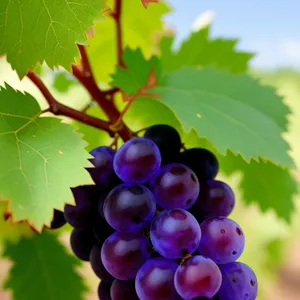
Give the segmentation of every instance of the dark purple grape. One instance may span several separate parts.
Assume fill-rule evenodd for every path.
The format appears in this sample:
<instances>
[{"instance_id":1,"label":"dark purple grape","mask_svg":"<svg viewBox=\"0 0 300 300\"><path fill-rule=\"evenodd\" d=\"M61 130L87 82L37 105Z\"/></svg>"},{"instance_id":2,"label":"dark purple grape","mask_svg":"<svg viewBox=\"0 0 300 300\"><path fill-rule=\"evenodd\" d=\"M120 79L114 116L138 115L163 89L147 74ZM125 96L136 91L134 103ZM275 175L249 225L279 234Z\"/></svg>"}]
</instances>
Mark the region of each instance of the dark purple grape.
<instances>
[{"instance_id":1,"label":"dark purple grape","mask_svg":"<svg viewBox=\"0 0 300 300\"><path fill-rule=\"evenodd\" d=\"M256 275L250 267L243 263L237 262L228 264L222 265L221 264L220 268L222 275L222 284L220 289L218 293L219 300L239 300L243 299L248 300L255 300L257 296L258 291L258 287Z\"/></svg>"},{"instance_id":2,"label":"dark purple grape","mask_svg":"<svg viewBox=\"0 0 300 300\"><path fill-rule=\"evenodd\" d=\"M201 148L192 148L187 150L186 150L180 154L180 158L179 161L183 164L187 165L189 167L194 171L200 182L206 180L214 179L219 171L219 165L218 161L216 157L213 153L208 150Z\"/></svg>"},{"instance_id":3,"label":"dark purple grape","mask_svg":"<svg viewBox=\"0 0 300 300\"><path fill-rule=\"evenodd\" d=\"M92 217L92 203L90 195L90 191L89 186L78 186L80 187L73 188L72 191L73 195L75 199L75 206L67 204L64 209L64 214L65 218L70 225L77 228L81 228L85 227L89 224Z\"/></svg>"},{"instance_id":4,"label":"dark purple grape","mask_svg":"<svg viewBox=\"0 0 300 300\"><path fill-rule=\"evenodd\" d=\"M98 296L100 300L112 300L112 299L110 295L111 284L109 283L107 283L103 281L101 281L98 287Z\"/></svg>"},{"instance_id":5,"label":"dark purple grape","mask_svg":"<svg viewBox=\"0 0 300 300\"><path fill-rule=\"evenodd\" d=\"M202 256L193 256L180 265L176 271L174 280L176 289L183 299L193 299L199 297L205 297L210 298L214 296L218 291L221 285L222 278L221 273L217 265L210 259L206 257Z\"/></svg>"},{"instance_id":6,"label":"dark purple grape","mask_svg":"<svg viewBox=\"0 0 300 300\"><path fill-rule=\"evenodd\" d=\"M156 216L152 222L150 232L150 236L154 249L163 256L170 259L175 259L183 257L194 252L199 245L201 237L201 229L196 219L188 212L182 209L175 209L171 210L167 210L160 213Z\"/></svg>"},{"instance_id":7,"label":"dark purple grape","mask_svg":"<svg viewBox=\"0 0 300 300\"><path fill-rule=\"evenodd\" d=\"M116 175L113 168L113 161L116 151L109 147L105 146L99 146L91 151L90 154L95 158L90 159L91 163L96 167L92 168L87 168L92 178L97 185L102 188L112 187L111 186L116 179Z\"/></svg>"},{"instance_id":8,"label":"dark purple grape","mask_svg":"<svg viewBox=\"0 0 300 300\"><path fill-rule=\"evenodd\" d=\"M208 219L201 224L202 237L200 243L198 250L200 254L208 257L215 261L218 264L226 264L234 261L240 257L243 251L245 243L245 238L243 232L241 228L237 223L230 219L223 217L217 217Z\"/></svg>"},{"instance_id":9,"label":"dark purple grape","mask_svg":"<svg viewBox=\"0 0 300 300\"><path fill-rule=\"evenodd\" d=\"M75 228L72 232L70 238L70 244L73 251L76 256L80 259L85 261L89 261L89 259L90 253L95 243L95 240L91 232L87 229Z\"/></svg>"},{"instance_id":10,"label":"dark purple grape","mask_svg":"<svg viewBox=\"0 0 300 300\"><path fill-rule=\"evenodd\" d=\"M102 261L105 267L110 274L116 278L122 280L130 280L134 278L138 270L143 264L150 256L150 245L146 237L139 233L126 233L114 232L105 242L102 247L101 251L101 255Z\"/></svg>"},{"instance_id":11,"label":"dark purple grape","mask_svg":"<svg viewBox=\"0 0 300 300\"><path fill-rule=\"evenodd\" d=\"M50 229L56 229L60 228L66 224L68 222L65 219L64 214L63 212L58 210L54 209L53 219L50 226Z\"/></svg>"},{"instance_id":12,"label":"dark purple grape","mask_svg":"<svg viewBox=\"0 0 300 300\"><path fill-rule=\"evenodd\" d=\"M101 249L98 245L94 245L90 253L90 258L89 258L91 266L95 274L103 281L108 282L106 283L111 283L113 282L115 278L106 270L102 262L101 257Z\"/></svg>"},{"instance_id":13,"label":"dark purple grape","mask_svg":"<svg viewBox=\"0 0 300 300\"><path fill-rule=\"evenodd\" d=\"M134 138L124 143L117 152L115 156L113 164L115 172L123 181L127 183L138 184L144 183L150 180L157 172L161 164L161 156L158 148L154 142L148 139L142 138Z\"/></svg>"},{"instance_id":14,"label":"dark purple grape","mask_svg":"<svg viewBox=\"0 0 300 300\"><path fill-rule=\"evenodd\" d=\"M93 220L93 224L91 228L91 232L92 232L98 245L101 247L105 241L111 234L115 232L113 228L106 222L106 220L101 217L99 217Z\"/></svg>"},{"instance_id":15,"label":"dark purple grape","mask_svg":"<svg viewBox=\"0 0 300 300\"><path fill-rule=\"evenodd\" d=\"M234 207L235 203L235 197L233 192L231 188L225 183L221 181L213 180L209 180L201 182L201 191L197 200L193 206L190 211L197 219L221 216L227 217L232 211Z\"/></svg>"},{"instance_id":16,"label":"dark purple grape","mask_svg":"<svg viewBox=\"0 0 300 300\"><path fill-rule=\"evenodd\" d=\"M140 300L180 300L181 298L177 292L174 285L174 276L176 271L178 267L177 263L171 260L164 258L156 258L149 260L140 268L138 272L135 280L135 284L136 290Z\"/></svg>"},{"instance_id":17,"label":"dark purple grape","mask_svg":"<svg viewBox=\"0 0 300 300\"><path fill-rule=\"evenodd\" d=\"M145 131L144 137L153 141L158 147L160 151L162 157L162 161L164 164L170 162L174 162L179 155L180 150L181 146L181 139L179 134L176 129L168 125L164 124L158 124L150 127Z\"/></svg>"},{"instance_id":18,"label":"dark purple grape","mask_svg":"<svg viewBox=\"0 0 300 300\"><path fill-rule=\"evenodd\" d=\"M151 191L142 185L131 185L123 184L114 188L108 195L104 203L104 214L107 221L116 231L125 232L138 232L146 226L154 217L156 209L156 205L154 197Z\"/></svg>"},{"instance_id":19,"label":"dark purple grape","mask_svg":"<svg viewBox=\"0 0 300 300\"><path fill-rule=\"evenodd\" d=\"M139 300L135 288L135 282L134 280L124 281L116 279L115 279L111 287L110 293L111 295L112 300Z\"/></svg>"},{"instance_id":20,"label":"dark purple grape","mask_svg":"<svg viewBox=\"0 0 300 300\"><path fill-rule=\"evenodd\" d=\"M161 207L168 209L178 208L187 209L191 207L195 202L199 194L200 186L197 178L194 172L188 167L177 163L167 165L161 169L155 178L151 183L151 188L155 197L157 204Z\"/></svg>"}]
</instances>

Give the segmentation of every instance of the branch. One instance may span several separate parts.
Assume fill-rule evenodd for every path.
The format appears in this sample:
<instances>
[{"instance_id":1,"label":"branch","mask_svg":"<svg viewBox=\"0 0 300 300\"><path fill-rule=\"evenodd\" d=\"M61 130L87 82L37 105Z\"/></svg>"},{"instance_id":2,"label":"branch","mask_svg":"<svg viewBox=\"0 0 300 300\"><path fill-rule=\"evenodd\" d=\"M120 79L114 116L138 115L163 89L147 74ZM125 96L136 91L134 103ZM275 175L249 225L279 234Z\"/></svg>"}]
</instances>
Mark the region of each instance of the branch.
<instances>
[{"instance_id":1,"label":"branch","mask_svg":"<svg viewBox=\"0 0 300 300\"><path fill-rule=\"evenodd\" d=\"M46 111L49 111L56 115L62 115L76 120L80 122L105 131L111 136L115 136L115 133L112 129L109 123L100 119L93 117L58 102L53 96L45 85L41 80L36 74L32 72L28 72L27 76L38 88L45 98L49 105L49 109Z\"/></svg>"},{"instance_id":2,"label":"branch","mask_svg":"<svg viewBox=\"0 0 300 300\"><path fill-rule=\"evenodd\" d=\"M115 10L111 15L115 21L116 25L116 29L117 45L117 60L119 65L123 67L126 67L124 62L123 61L122 56L122 52L123 44L122 37L121 20L122 2L122 0L116 0L115 5Z\"/></svg>"}]
</instances>

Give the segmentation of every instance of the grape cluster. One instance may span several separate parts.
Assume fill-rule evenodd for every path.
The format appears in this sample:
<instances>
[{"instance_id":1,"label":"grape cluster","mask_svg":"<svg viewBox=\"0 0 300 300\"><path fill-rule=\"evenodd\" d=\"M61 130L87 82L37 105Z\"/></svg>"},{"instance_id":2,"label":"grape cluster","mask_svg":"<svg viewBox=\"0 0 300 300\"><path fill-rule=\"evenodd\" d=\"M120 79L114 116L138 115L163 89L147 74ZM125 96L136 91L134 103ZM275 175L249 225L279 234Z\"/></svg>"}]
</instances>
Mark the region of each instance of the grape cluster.
<instances>
[{"instance_id":1,"label":"grape cluster","mask_svg":"<svg viewBox=\"0 0 300 300\"><path fill-rule=\"evenodd\" d=\"M89 170L96 186L81 186L73 189L76 205L66 205L64 212L65 220L74 227L71 236L70 244L75 255L82 260L89 261L94 272L101 280L98 290L100 300L112 299L117 300L127 299L156 300L198 299L239 300L254 300L257 295L257 280L252 268L240 262L236 262L243 252L245 241L244 233L240 226L228 217L234 208L235 198L233 191L226 183L215 179L219 169L218 161L213 153L205 149L195 148L181 151L182 145L179 133L172 127L162 124L149 127L143 136L129 140L116 151L104 146L92 150L94 168Z\"/></svg>"}]
</instances>

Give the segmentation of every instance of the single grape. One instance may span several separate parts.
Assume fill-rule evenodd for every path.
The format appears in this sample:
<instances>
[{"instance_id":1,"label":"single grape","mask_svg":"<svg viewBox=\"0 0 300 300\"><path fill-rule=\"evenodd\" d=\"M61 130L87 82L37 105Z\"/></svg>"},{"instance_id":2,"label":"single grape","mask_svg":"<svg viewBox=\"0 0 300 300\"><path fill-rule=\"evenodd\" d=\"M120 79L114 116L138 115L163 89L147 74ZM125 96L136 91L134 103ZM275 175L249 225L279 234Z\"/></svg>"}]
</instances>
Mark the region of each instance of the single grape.
<instances>
[{"instance_id":1,"label":"single grape","mask_svg":"<svg viewBox=\"0 0 300 300\"><path fill-rule=\"evenodd\" d=\"M114 171L113 166L113 161L116 151L109 147L105 146L99 146L91 151L90 154L95 158L89 159L94 166L94 168L87 168L92 178L97 186L105 188L110 187L116 179L117 177Z\"/></svg>"},{"instance_id":2,"label":"single grape","mask_svg":"<svg viewBox=\"0 0 300 300\"><path fill-rule=\"evenodd\" d=\"M144 183L150 180L157 172L161 164L161 156L158 148L154 142L148 139L142 138L133 138L122 145L117 152L114 158L113 166L116 173L124 182L128 183L139 184Z\"/></svg>"},{"instance_id":3,"label":"single grape","mask_svg":"<svg viewBox=\"0 0 300 300\"><path fill-rule=\"evenodd\" d=\"M89 261L90 252L91 252L93 245L94 247L95 242L94 238L91 232L87 229L75 228L72 232L70 238L70 244L73 251L76 256L80 259L85 261Z\"/></svg>"},{"instance_id":4,"label":"single grape","mask_svg":"<svg viewBox=\"0 0 300 300\"><path fill-rule=\"evenodd\" d=\"M177 269L178 265L175 261L169 260L165 258L155 258L147 261L139 270L136 277L135 282L136 291L138 295L140 300L180 300L181 298L177 292L175 288L174 281L174 276Z\"/></svg>"},{"instance_id":5,"label":"single grape","mask_svg":"<svg viewBox=\"0 0 300 300\"><path fill-rule=\"evenodd\" d=\"M245 243L245 238L243 232L241 228L237 223L232 220L225 217L218 217L205 220L201 225L202 236L198 250L200 254L208 257L215 261L218 264L225 264L236 261L241 255L243 251Z\"/></svg>"},{"instance_id":6,"label":"single grape","mask_svg":"<svg viewBox=\"0 0 300 300\"><path fill-rule=\"evenodd\" d=\"M150 245L146 237L139 233L124 233L116 232L109 237L104 243L102 247L101 252L102 261L105 267L110 274L116 278L122 280L129 280L134 278L138 270L143 264L150 256Z\"/></svg>"},{"instance_id":7,"label":"single grape","mask_svg":"<svg viewBox=\"0 0 300 300\"><path fill-rule=\"evenodd\" d=\"M155 197L157 203L160 206L167 209L179 208L186 209L190 208L195 202L199 194L200 186L197 178L195 174L191 169L186 166L176 163L172 163L174 164L169 164L162 168L161 168L159 172L155 178L151 183L151 188Z\"/></svg>"},{"instance_id":8,"label":"single grape","mask_svg":"<svg viewBox=\"0 0 300 300\"><path fill-rule=\"evenodd\" d=\"M90 196L90 191L88 186L78 186L80 187L73 188L72 191L73 195L75 199L75 205L76 206L67 204L64 209L64 214L65 218L70 225L77 228L82 228L87 226L90 222L93 210L92 207L92 202Z\"/></svg>"},{"instance_id":9,"label":"single grape","mask_svg":"<svg viewBox=\"0 0 300 300\"><path fill-rule=\"evenodd\" d=\"M201 148L193 148L186 150L180 154L180 162L185 165L189 167L194 171L200 182L206 180L214 179L217 174L219 169L219 165L218 161L216 157L213 153L208 150Z\"/></svg>"},{"instance_id":10,"label":"single grape","mask_svg":"<svg viewBox=\"0 0 300 300\"><path fill-rule=\"evenodd\" d=\"M239 300L243 299L248 300L255 300L257 296L258 291L258 287L256 275L250 267L243 263L237 262L228 264L222 265L221 264L220 268L222 275L222 284L220 289L218 293L219 300Z\"/></svg>"},{"instance_id":11,"label":"single grape","mask_svg":"<svg viewBox=\"0 0 300 300\"><path fill-rule=\"evenodd\" d=\"M100 217L93 219L93 224L90 229L95 238L97 244L101 247L105 241L111 234L115 232L113 228L106 222L106 220L101 217Z\"/></svg>"},{"instance_id":12,"label":"single grape","mask_svg":"<svg viewBox=\"0 0 300 300\"><path fill-rule=\"evenodd\" d=\"M213 180L209 180L201 182L201 191L197 200L193 206L190 211L196 218L196 219L204 217L205 218L221 216L227 217L232 211L234 207L235 203L235 197L233 192L231 188L225 183L221 181Z\"/></svg>"},{"instance_id":13,"label":"single grape","mask_svg":"<svg viewBox=\"0 0 300 300\"><path fill-rule=\"evenodd\" d=\"M111 284L109 283L107 283L103 281L101 281L98 287L98 296L100 300L112 300L112 299L110 295Z\"/></svg>"},{"instance_id":14,"label":"single grape","mask_svg":"<svg viewBox=\"0 0 300 300\"><path fill-rule=\"evenodd\" d=\"M90 253L90 258L89 258L91 266L95 274L103 281L108 282L106 283L111 283L114 281L114 277L106 270L102 262L101 255L101 247L97 246L99 245L94 245Z\"/></svg>"},{"instance_id":15,"label":"single grape","mask_svg":"<svg viewBox=\"0 0 300 300\"><path fill-rule=\"evenodd\" d=\"M116 279L113 281L110 292L112 300L139 300L135 288L135 282L134 280L124 281Z\"/></svg>"},{"instance_id":16,"label":"single grape","mask_svg":"<svg viewBox=\"0 0 300 300\"><path fill-rule=\"evenodd\" d=\"M108 195L104 203L104 214L107 221L116 231L125 232L137 232L144 228L154 217L156 209L156 205L154 197L151 191L142 185L133 185L123 184L114 188Z\"/></svg>"},{"instance_id":17,"label":"single grape","mask_svg":"<svg viewBox=\"0 0 300 300\"><path fill-rule=\"evenodd\" d=\"M150 236L154 249L163 256L170 259L175 259L183 257L194 252L199 245L201 237L201 229L196 219L188 212L182 209L175 209L171 210L166 210L158 214L152 221L150 232Z\"/></svg>"},{"instance_id":18,"label":"single grape","mask_svg":"<svg viewBox=\"0 0 300 300\"><path fill-rule=\"evenodd\" d=\"M149 127L145 132L144 137L153 141L158 147L160 151L163 163L173 162L178 156L180 151L181 145L181 139L179 134L176 129L168 125L164 124L159 124Z\"/></svg>"},{"instance_id":19,"label":"single grape","mask_svg":"<svg viewBox=\"0 0 300 300\"><path fill-rule=\"evenodd\" d=\"M221 285L222 277L221 273L217 265L210 259L206 257L202 256L193 256L181 264L176 271L174 279L175 285L177 291L183 299L190 300L199 297L205 297L210 298L214 296L218 291Z\"/></svg>"},{"instance_id":20,"label":"single grape","mask_svg":"<svg viewBox=\"0 0 300 300\"><path fill-rule=\"evenodd\" d=\"M50 226L50 229L56 229L60 228L66 224L68 222L65 219L64 214L63 212L58 210L54 209L53 219Z\"/></svg>"}]
</instances>

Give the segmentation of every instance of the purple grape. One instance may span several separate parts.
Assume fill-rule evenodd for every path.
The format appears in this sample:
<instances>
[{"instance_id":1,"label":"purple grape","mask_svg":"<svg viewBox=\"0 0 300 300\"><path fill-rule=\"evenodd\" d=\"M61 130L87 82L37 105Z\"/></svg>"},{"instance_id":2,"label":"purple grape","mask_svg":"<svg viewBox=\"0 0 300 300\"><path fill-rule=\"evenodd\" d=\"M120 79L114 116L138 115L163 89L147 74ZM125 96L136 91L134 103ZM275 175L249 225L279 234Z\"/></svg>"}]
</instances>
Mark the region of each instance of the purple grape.
<instances>
[{"instance_id":1,"label":"purple grape","mask_svg":"<svg viewBox=\"0 0 300 300\"><path fill-rule=\"evenodd\" d=\"M148 139L142 138L133 138L120 147L116 154L114 158L113 166L116 173L123 181L127 183L138 184L144 183L150 180L158 171L161 164L161 156L158 148L156 144L152 141Z\"/></svg>"},{"instance_id":2,"label":"purple grape","mask_svg":"<svg viewBox=\"0 0 300 300\"><path fill-rule=\"evenodd\" d=\"M54 209L53 218L50 227L50 229L56 229L60 228L66 224L68 222L65 219L64 214L63 212L58 210Z\"/></svg>"},{"instance_id":3,"label":"purple grape","mask_svg":"<svg viewBox=\"0 0 300 300\"><path fill-rule=\"evenodd\" d=\"M116 279L115 279L111 287L110 293L111 297L112 300L139 300L135 288L135 280L123 281Z\"/></svg>"},{"instance_id":4,"label":"purple grape","mask_svg":"<svg viewBox=\"0 0 300 300\"><path fill-rule=\"evenodd\" d=\"M232 211L234 207L235 203L235 197L233 192L231 188L225 183L221 181L213 180L210 180L201 182L201 191L197 200L191 209L192 214L196 217L196 219L204 217L205 218L221 216L227 217Z\"/></svg>"},{"instance_id":5,"label":"purple grape","mask_svg":"<svg viewBox=\"0 0 300 300\"><path fill-rule=\"evenodd\" d=\"M134 278L138 270L143 264L150 256L150 245L146 237L139 233L126 233L114 232L105 242L102 247L101 252L102 261L105 267L110 274L116 278L122 280L129 280Z\"/></svg>"},{"instance_id":6,"label":"purple grape","mask_svg":"<svg viewBox=\"0 0 300 300\"><path fill-rule=\"evenodd\" d=\"M155 197L156 201L160 207L168 209L178 208L187 209L191 207L195 202L199 194L200 186L197 178L194 172L188 167L177 163L167 165L161 169L155 178L151 183L151 188Z\"/></svg>"},{"instance_id":7,"label":"purple grape","mask_svg":"<svg viewBox=\"0 0 300 300\"><path fill-rule=\"evenodd\" d=\"M84 261L89 261L89 259L90 253L95 243L95 240L91 232L87 229L75 228L72 232L70 238L70 244L73 251L76 256L80 259Z\"/></svg>"},{"instance_id":8,"label":"purple grape","mask_svg":"<svg viewBox=\"0 0 300 300\"><path fill-rule=\"evenodd\" d=\"M101 281L98 287L98 296L100 300L112 300L112 299L110 295L111 284L109 283L107 283L103 281Z\"/></svg>"},{"instance_id":9,"label":"purple grape","mask_svg":"<svg viewBox=\"0 0 300 300\"><path fill-rule=\"evenodd\" d=\"M257 296L258 290L257 279L255 274L251 268L245 264L240 262L236 262L228 264L222 265L221 264L220 268L222 275L222 284L220 289L218 293L219 300L255 300Z\"/></svg>"},{"instance_id":10,"label":"purple grape","mask_svg":"<svg viewBox=\"0 0 300 300\"><path fill-rule=\"evenodd\" d=\"M113 160L116 152L112 148L105 146L101 146L92 150L90 153L94 158L90 159L91 162L94 166L94 168L87 168L92 178L96 184L97 185L105 188L110 187L110 184L114 181L116 176L113 167Z\"/></svg>"},{"instance_id":11,"label":"purple grape","mask_svg":"<svg viewBox=\"0 0 300 300\"><path fill-rule=\"evenodd\" d=\"M200 182L206 180L214 179L217 174L219 169L219 165L218 161L216 157L213 153L206 149L200 148L192 148L187 150L186 150L180 154L180 158L179 161L183 164L188 166L194 171Z\"/></svg>"},{"instance_id":12,"label":"purple grape","mask_svg":"<svg viewBox=\"0 0 300 300\"><path fill-rule=\"evenodd\" d=\"M67 204L64 209L64 215L67 222L72 226L77 228L81 228L85 227L89 224L92 217L92 202L90 196L90 190L88 186L78 186L80 187L73 188L72 191L73 195L75 199L75 206Z\"/></svg>"},{"instance_id":13,"label":"purple grape","mask_svg":"<svg viewBox=\"0 0 300 300\"><path fill-rule=\"evenodd\" d=\"M183 263L179 266L175 274L174 280L176 289L183 299L190 300L199 297L205 297L210 298L214 296L218 291L221 285L222 277L221 273L217 265L210 259L206 257L202 256L195 256L188 259Z\"/></svg>"},{"instance_id":14,"label":"purple grape","mask_svg":"<svg viewBox=\"0 0 300 300\"><path fill-rule=\"evenodd\" d=\"M230 219L223 217L217 217L208 219L201 224L202 237L200 243L198 250L200 254L208 257L215 261L218 264L226 264L234 261L240 257L243 251L245 243L245 240L243 232L241 228L237 223Z\"/></svg>"},{"instance_id":15,"label":"purple grape","mask_svg":"<svg viewBox=\"0 0 300 300\"><path fill-rule=\"evenodd\" d=\"M91 231L93 234L98 245L101 247L105 241L111 234L115 232L113 228L106 222L106 220L101 217L98 218L93 220L93 226L91 227Z\"/></svg>"},{"instance_id":16,"label":"purple grape","mask_svg":"<svg viewBox=\"0 0 300 300\"><path fill-rule=\"evenodd\" d=\"M180 300L181 298L177 292L174 285L174 276L177 269L178 265L175 261L169 260L165 258L156 258L149 260L140 268L138 272L135 280L135 284L136 290L140 300Z\"/></svg>"},{"instance_id":17,"label":"purple grape","mask_svg":"<svg viewBox=\"0 0 300 300\"><path fill-rule=\"evenodd\" d=\"M171 259L181 258L190 253L193 253L199 245L201 237L201 229L196 219L188 212L182 209L174 209L172 210L167 210L160 213L156 216L152 222L150 232L150 237L155 250L165 257Z\"/></svg>"},{"instance_id":18,"label":"purple grape","mask_svg":"<svg viewBox=\"0 0 300 300\"><path fill-rule=\"evenodd\" d=\"M107 221L115 230L122 232L137 232L144 228L154 217L156 209L156 205L154 197L151 191L142 185L132 185L123 184L114 188L108 195L104 203L104 214Z\"/></svg>"},{"instance_id":19,"label":"purple grape","mask_svg":"<svg viewBox=\"0 0 300 300\"><path fill-rule=\"evenodd\" d=\"M114 281L114 277L106 270L102 262L101 257L101 248L97 245L95 245L92 249L90 253L90 258L89 258L91 266L95 274L103 281L108 282L106 283L111 283Z\"/></svg>"}]
</instances>

